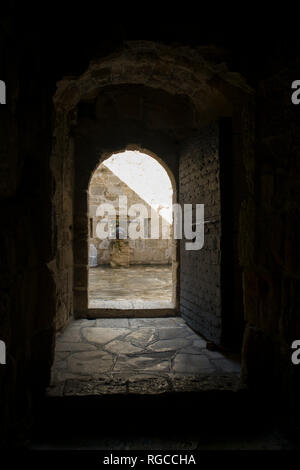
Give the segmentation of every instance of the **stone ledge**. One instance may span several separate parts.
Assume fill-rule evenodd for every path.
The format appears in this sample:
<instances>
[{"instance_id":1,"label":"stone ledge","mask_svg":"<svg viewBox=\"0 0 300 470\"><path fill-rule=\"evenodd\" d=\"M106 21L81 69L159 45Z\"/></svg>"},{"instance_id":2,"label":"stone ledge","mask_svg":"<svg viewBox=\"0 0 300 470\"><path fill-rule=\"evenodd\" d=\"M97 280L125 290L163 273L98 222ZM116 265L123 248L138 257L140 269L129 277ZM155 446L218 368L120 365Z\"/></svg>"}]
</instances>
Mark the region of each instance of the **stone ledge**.
<instances>
[{"instance_id":1,"label":"stone ledge","mask_svg":"<svg viewBox=\"0 0 300 470\"><path fill-rule=\"evenodd\" d=\"M103 376L96 378L74 378L68 379L54 386L47 389L47 397L95 396L99 397L109 395L119 396L130 395L151 395L172 394L191 393L214 392L230 392L234 393L247 391L246 387L241 380L239 374L232 373L228 374L201 374L197 375L177 374L178 375L167 374L160 376L153 374L116 374Z\"/></svg>"}]
</instances>

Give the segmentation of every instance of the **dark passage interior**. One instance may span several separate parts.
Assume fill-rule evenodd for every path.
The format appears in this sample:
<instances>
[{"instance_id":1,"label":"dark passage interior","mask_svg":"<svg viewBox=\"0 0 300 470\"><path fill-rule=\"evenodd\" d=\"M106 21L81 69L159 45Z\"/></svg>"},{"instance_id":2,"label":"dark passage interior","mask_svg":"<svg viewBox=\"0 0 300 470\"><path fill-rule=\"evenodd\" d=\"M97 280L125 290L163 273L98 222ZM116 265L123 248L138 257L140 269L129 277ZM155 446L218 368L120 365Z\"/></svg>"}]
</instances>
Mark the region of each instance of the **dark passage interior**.
<instances>
[{"instance_id":1,"label":"dark passage interior","mask_svg":"<svg viewBox=\"0 0 300 470\"><path fill-rule=\"evenodd\" d=\"M299 40L244 31L237 40L213 31L207 35L188 24L137 26L130 35L124 25L115 26L114 40L108 25L88 29L85 35L79 34L76 20L56 25L54 36L52 28L29 20L26 26L19 15L14 13L0 18L0 77L7 85L6 105L0 105L0 193L2 213L1 240L0 340L6 345L6 364L0 364L0 447L39 449L220 449L299 448L299 370L291 361L291 343L300 337L299 304L299 182L299 111L290 100L290 87L299 67ZM140 153L159 164L169 178L171 201L181 209L191 206L193 229L196 225L196 204L204 204L204 243L202 249L192 249L195 242L186 236L164 240L144 240L107 242L97 233L98 205L126 194L132 203L144 201L147 207L164 208L165 202L151 202L134 186L130 187L108 163L124 151L135 156ZM144 216L144 229L149 233L149 216ZM149 177L144 189L151 187Z\"/></svg>"}]
</instances>

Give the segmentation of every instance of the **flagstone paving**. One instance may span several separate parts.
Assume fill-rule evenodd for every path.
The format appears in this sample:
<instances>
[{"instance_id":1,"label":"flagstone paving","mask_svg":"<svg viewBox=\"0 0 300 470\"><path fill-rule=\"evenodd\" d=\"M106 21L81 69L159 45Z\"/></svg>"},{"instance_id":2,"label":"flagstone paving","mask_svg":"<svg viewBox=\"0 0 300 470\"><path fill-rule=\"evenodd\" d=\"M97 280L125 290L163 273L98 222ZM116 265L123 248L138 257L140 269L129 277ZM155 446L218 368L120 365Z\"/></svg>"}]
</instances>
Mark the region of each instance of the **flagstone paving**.
<instances>
[{"instance_id":1,"label":"flagstone paving","mask_svg":"<svg viewBox=\"0 0 300 470\"><path fill-rule=\"evenodd\" d=\"M52 382L48 392L51 396L62 395L73 395L123 393L159 393L171 390L198 387L200 381L202 385L222 376L232 380L239 377L240 369L239 359L234 355L208 350L204 339L189 328L181 317L169 317L167 318L137 318L78 320L74 321L57 337L55 361L52 373Z\"/></svg>"}]
</instances>

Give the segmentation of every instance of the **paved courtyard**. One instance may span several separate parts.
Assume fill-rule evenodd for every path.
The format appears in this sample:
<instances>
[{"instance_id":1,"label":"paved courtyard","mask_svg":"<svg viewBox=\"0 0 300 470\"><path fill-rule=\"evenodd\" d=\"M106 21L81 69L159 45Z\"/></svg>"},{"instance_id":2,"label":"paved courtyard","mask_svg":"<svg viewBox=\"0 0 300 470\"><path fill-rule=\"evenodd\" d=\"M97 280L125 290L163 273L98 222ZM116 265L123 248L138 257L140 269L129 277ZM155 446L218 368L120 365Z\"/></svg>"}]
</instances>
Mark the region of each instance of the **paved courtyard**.
<instances>
[{"instance_id":1,"label":"paved courtyard","mask_svg":"<svg viewBox=\"0 0 300 470\"><path fill-rule=\"evenodd\" d=\"M54 396L123 393L158 393L168 390L176 391L183 388L196 388L200 377L215 381L222 376L229 376L231 385L233 376L239 377L240 367L238 358L232 355L225 355L217 351L208 350L206 341L190 329L181 317L170 317L168 318L133 318L82 320L73 321L57 338L55 361L52 374L52 384L48 392Z\"/></svg>"},{"instance_id":2,"label":"paved courtyard","mask_svg":"<svg viewBox=\"0 0 300 470\"><path fill-rule=\"evenodd\" d=\"M108 266L100 266L89 269L89 308L137 309L158 308L172 308L172 266L168 265L135 265L128 267L112 268Z\"/></svg>"}]
</instances>

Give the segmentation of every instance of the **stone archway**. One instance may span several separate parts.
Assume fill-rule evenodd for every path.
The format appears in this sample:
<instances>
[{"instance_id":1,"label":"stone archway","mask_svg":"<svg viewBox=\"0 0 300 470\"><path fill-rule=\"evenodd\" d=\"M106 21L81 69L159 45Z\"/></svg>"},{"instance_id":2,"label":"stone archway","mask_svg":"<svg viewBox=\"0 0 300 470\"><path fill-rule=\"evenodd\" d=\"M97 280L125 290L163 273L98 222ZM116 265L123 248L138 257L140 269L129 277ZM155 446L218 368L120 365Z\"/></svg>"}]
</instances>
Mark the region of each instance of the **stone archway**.
<instances>
[{"instance_id":1,"label":"stone archway","mask_svg":"<svg viewBox=\"0 0 300 470\"><path fill-rule=\"evenodd\" d=\"M208 60L205 52L182 47L176 48L144 41L126 43L115 55L91 62L89 69L79 77L69 77L60 81L54 99L56 114L55 143L52 158L52 168L56 183L56 190L54 199L55 215L57 222L57 262L51 266L57 282L57 321L58 327L66 322L74 310L84 312L86 308L86 297L84 293L86 282L86 249L87 227L82 221L86 219L86 188L92 169L92 155L99 157L133 145L143 149L150 148L156 155L164 155L165 161L175 176L177 188L179 181L179 162L182 152L181 142L193 139L197 132L224 117L232 119L230 134L234 144L219 149L218 153L223 159L220 172L224 182L227 178L226 172L231 174L231 167L226 168L225 161L234 148L234 159L242 161L242 175L243 193L239 194L239 187L235 191L235 205L230 230L235 226L233 255L238 266L238 221L247 219L247 210L251 207L253 166L251 90L241 76L228 70L222 61ZM241 273L233 267L232 275L236 277L238 296L234 314L222 316L222 323L227 324L225 329L221 324L211 331L211 338L218 342L226 340L237 320L241 323L242 314ZM122 101L130 96L131 102L131 115L123 114ZM204 324L211 324L209 320L192 325L197 329L202 329ZM220 144L222 131L214 135ZM196 314L201 313L201 305L196 303ZM231 196L223 198L230 206ZM226 284L226 272L222 282ZM73 245L79 248L73 252ZM205 327L205 333L209 332L209 328ZM107 99L110 104L106 107Z\"/></svg>"},{"instance_id":2,"label":"stone archway","mask_svg":"<svg viewBox=\"0 0 300 470\"><path fill-rule=\"evenodd\" d=\"M89 265L88 315L99 317L108 315L121 316L129 314L133 316L147 316L151 315L162 316L174 314L178 311L177 281L179 268L178 249L178 242L171 234L163 240L162 226L168 224L167 219L162 219L154 209L154 217L158 217L159 236L154 234L155 239L149 240L127 240L123 242L115 242L124 248L124 258L129 271L120 269L112 270L109 266L118 262L112 250L114 244L113 240L100 240L96 228L99 220L96 213L100 202L116 204L118 195L125 196L127 210L131 204L142 204L151 218L153 208L149 205L150 200L169 205L169 210L177 201L177 191L175 177L164 161L152 152L148 150L141 151L139 146L130 145L126 150L109 155L103 155L91 176L88 187L89 243L96 247L98 269L92 269ZM104 286L103 299L100 286L106 285L102 276L111 281L117 290L114 294L110 294ZM113 162L111 170L103 166L104 162L112 162L116 157L118 162L115 171ZM143 286L140 275L144 281L146 290L143 295ZM123 280L128 286L128 291L124 291ZM171 222L168 232L173 231ZM151 180L151 173L155 179ZM126 232L128 227L126 222ZM157 284L161 284L160 289Z\"/></svg>"}]
</instances>

